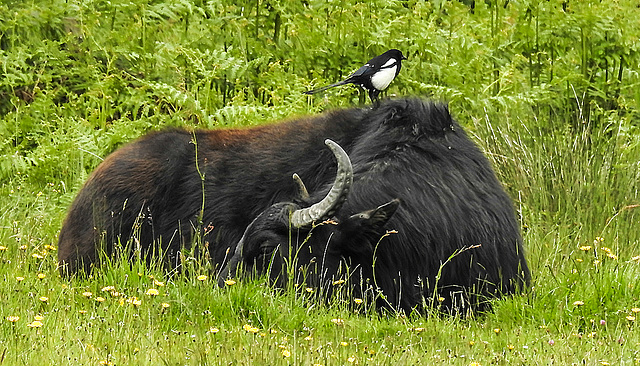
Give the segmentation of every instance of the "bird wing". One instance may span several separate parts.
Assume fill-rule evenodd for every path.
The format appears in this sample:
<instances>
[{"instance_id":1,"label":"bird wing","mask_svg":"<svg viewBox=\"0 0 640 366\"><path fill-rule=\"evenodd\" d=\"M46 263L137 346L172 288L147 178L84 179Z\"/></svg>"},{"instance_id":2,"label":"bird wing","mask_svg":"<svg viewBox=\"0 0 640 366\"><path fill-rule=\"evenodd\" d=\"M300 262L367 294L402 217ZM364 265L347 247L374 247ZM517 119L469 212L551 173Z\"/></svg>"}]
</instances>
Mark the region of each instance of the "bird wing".
<instances>
[{"instance_id":1,"label":"bird wing","mask_svg":"<svg viewBox=\"0 0 640 366\"><path fill-rule=\"evenodd\" d=\"M369 76L375 73L376 69L373 67L368 63L367 63L351 74L346 80L350 80L361 77Z\"/></svg>"}]
</instances>

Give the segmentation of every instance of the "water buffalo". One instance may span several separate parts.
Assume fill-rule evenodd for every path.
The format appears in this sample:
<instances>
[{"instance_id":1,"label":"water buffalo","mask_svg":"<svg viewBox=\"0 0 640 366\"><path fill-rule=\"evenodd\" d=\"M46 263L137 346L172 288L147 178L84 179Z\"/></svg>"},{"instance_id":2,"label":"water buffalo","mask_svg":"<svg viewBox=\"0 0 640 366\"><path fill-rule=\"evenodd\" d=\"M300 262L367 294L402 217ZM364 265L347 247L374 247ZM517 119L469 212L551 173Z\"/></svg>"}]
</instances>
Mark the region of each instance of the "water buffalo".
<instances>
[{"instance_id":1,"label":"water buffalo","mask_svg":"<svg viewBox=\"0 0 640 366\"><path fill-rule=\"evenodd\" d=\"M151 133L119 149L106 158L92 174L70 208L59 237L59 262L64 275L90 270L102 250L108 257L116 246L134 242L144 253L161 252L170 267L180 266L179 251L196 243L207 248L221 281L239 273L237 268L268 274L279 285L289 278L302 279L309 286L330 291L332 284L344 280L356 291L375 294L380 305L407 311L427 303L451 310L485 308L488 299L519 291L530 280L517 219L511 201L497 179L488 160L451 117L446 105L413 98L386 101L374 109L356 108L333 111L318 116L242 129L223 129L191 132L176 130ZM304 275L295 275L288 268L300 269ZM297 172L297 184L290 178Z\"/></svg>"}]
</instances>

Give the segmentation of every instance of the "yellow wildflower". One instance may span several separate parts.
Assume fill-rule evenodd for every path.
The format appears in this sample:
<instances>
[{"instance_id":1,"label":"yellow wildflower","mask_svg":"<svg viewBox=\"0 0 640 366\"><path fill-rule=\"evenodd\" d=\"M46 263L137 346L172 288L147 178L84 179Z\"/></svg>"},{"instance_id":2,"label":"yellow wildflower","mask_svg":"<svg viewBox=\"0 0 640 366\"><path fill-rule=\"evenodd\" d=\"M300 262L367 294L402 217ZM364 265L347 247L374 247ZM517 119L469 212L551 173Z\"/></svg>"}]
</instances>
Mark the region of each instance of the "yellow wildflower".
<instances>
[{"instance_id":1,"label":"yellow wildflower","mask_svg":"<svg viewBox=\"0 0 640 366\"><path fill-rule=\"evenodd\" d=\"M18 316L9 316L5 319L8 321L12 323L18 322L17 321L21 318Z\"/></svg>"},{"instance_id":2,"label":"yellow wildflower","mask_svg":"<svg viewBox=\"0 0 640 366\"><path fill-rule=\"evenodd\" d=\"M236 283L236 281L232 279L228 279L224 281L225 285L230 286L235 285Z\"/></svg>"},{"instance_id":3,"label":"yellow wildflower","mask_svg":"<svg viewBox=\"0 0 640 366\"><path fill-rule=\"evenodd\" d=\"M35 320L34 321L26 325L29 327L34 328L38 328L42 327L43 323L41 321Z\"/></svg>"},{"instance_id":4,"label":"yellow wildflower","mask_svg":"<svg viewBox=\"0 0 640 366\"><path fill-rule=\"evenodd\" d=\"M144 293L147 295L151 296L155 296L159 295L159 291L158 290L154 288L150 288Z\"/></svg>"},{"instance_id":5,"label":"yellow wildflower","mask_svg":"<svg viewBox=\"0 0 640 366\"><path fill-rule=\"evenodd\" d=\"M243 324L243 329L247 332L252 333L254 334L259 332L259 328L251 326L252 325L246 324L244 326Z\"/></svg>"},{"instance_id":6,"label":"yellow wildflower","mask_svg":"<svg viewBox=\"0 0 640 366\"><path fill-rule=\"evenodd\" d=\"M37 276L37 278L42 280L43 279L46 277L46 274L42 273L38 273Z\"/></svg>"},{"instance_id":7,"label":"yellow wildflower","mask_svg":"<svg viewBox=\"0 0 640 366\"><path fill-rule=\"evenodd\" d=\"M203 281L207 280L208 276L206 275L199 275L198 277L197 275L197 280L202 281Z\"/></svg>"},{"instance_id":8,"label":"yellow wildflower","mask_svg":"<svg viewBox=\"0 0 640 366\"><path fill-rule=\"evenodd\" d=\"M573 303L574 306L579 306L577 307L584 305L584 302L579 300L578 300L574 302Z\"/></svg>"}]
</instances>

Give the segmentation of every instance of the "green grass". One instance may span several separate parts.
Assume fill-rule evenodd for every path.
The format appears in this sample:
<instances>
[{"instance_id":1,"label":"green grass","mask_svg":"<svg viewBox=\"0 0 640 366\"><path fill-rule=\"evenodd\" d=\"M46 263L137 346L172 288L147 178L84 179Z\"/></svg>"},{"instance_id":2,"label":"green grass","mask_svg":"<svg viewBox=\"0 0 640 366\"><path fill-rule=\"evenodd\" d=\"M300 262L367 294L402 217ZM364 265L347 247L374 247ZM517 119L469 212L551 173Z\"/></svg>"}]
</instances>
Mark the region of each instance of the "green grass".
<instances>
[{"instance_id":1,"label":"green grass","mask_svg":"<svg viewBox=\"0 0 640 366\"><path fill-rule=\"evenodd\" d=\"M285 3L214 1L0 1L0 364L113 364L117 365L200 364L385 364L640 364L640 230L640 130L640 8L631 0L581 1L476 1L474 12L458 1L314 1ZM489 157L517 207L533 278L531 287L521 295L496 301L492 312L471 317L451 317L435 313L400 315L372 310L369 304L354 305L342 297L322 306L304 289L273 290L261 279L243 280L219 290L211 278L200 280L197 275L209 273L206 265L194 263L190 271L175 275L117 258L87 279L64 280L57 274L55 245L66 210L89 174L109 152L150 130L173 126L201 128L254 125L361 103L366 97L350 87L330 90L323 96L306 97L302 91L339 80L376 54L394 46L410 56L386 96L420 95L449 102L451 111Z\"/></svg>"}]
</instances>

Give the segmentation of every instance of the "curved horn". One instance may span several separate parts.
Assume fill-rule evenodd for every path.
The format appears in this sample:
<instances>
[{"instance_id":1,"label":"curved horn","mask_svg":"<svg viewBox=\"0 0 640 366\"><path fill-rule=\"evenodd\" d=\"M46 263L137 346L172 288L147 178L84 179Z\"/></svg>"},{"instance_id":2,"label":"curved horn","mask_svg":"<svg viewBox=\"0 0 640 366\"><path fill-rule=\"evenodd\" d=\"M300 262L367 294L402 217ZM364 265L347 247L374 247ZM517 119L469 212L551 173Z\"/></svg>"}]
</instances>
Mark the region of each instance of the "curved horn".
<instances>
[{"instance_id":1,"label":"curved horn","mask_svg":"<svg viewBox=\"0 0 640 366\"><path fill-rule=\"evenodd\" d=\"M310 197L305 185L300 177L297 173L294 173L292 179L293 177L294 182L296 185L298 192L298 197L299 199L306 200Z\"/></svg>"},{"instance_id":2,"label":"curved horn","mask_svg":"<svg viewBox=\"0 0 640 366\"><path fill-rule=\"evenodd\" d=\"M345 200L353 182L353 169L349 158L345 151L336 143L330 139L326 139L325 144L331 149L337 160L338 166L336 177L334 182L328 194L319 202L309 207L294 211L291 216L291 225L296 228L307 226L318 220L329 215L338 210Z\"/></svg>"}]
</instances>

